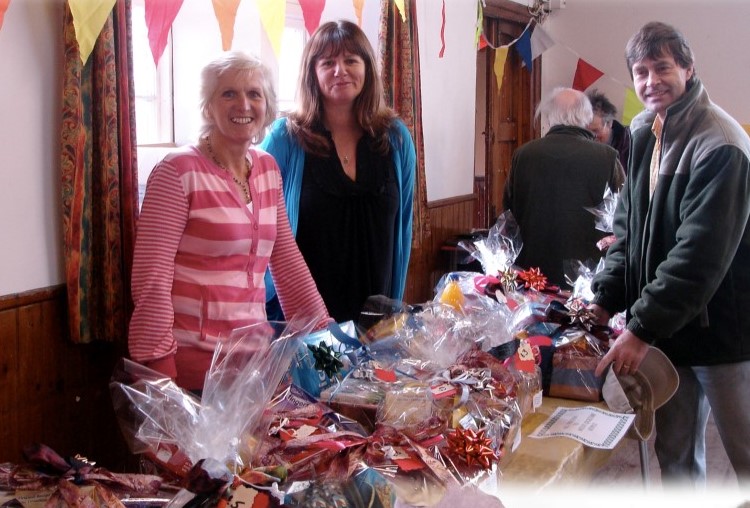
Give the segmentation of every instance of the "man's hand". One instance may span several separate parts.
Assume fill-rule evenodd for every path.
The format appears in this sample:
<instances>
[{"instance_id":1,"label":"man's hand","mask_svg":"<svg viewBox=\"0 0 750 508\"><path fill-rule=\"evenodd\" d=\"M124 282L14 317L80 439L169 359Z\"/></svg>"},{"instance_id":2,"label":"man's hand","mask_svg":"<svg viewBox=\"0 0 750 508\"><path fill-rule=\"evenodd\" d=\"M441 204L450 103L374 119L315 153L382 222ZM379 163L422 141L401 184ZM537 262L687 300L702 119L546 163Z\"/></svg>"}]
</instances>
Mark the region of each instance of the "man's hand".
<instances>
[{"instance_id":1,"label":"man's hand","mask_svg":"<svg viewBox=\"0 0 750 508\"><path fill-rule=\"evenodd\" d=\"M596 376L600 376L605 370L608 365L612 364L615 374L630 374L636 371L648 352L649 345L640 339L629 330L625 330L615 341L611 348L598 363L595 373Z\"/></svg>"}]
</instances>

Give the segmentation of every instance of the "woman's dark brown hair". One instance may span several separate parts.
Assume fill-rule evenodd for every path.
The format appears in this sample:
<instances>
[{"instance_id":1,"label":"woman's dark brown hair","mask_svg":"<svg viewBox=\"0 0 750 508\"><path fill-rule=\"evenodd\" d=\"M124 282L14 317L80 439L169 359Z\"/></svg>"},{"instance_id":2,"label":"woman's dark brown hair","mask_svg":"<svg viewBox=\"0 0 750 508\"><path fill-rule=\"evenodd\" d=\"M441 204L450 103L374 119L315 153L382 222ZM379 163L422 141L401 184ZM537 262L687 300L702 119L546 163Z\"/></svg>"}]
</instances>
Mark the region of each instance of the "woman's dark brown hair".
<instances>
[{"instance_id":1,"label":"woman's dark brown hair","mask_svg":"<svg viewBox=\"0 0 750 508\"><path fill-rule=\"evenodd\" d=\"M384 102L382 86L373 49L364 32L354 23L344 20L325 22L313 33L303 52L297 94L297 107L289 116L287 124L291 134L297 138L305 150L326 157L332 148L327 138L315 132L315 128L322 126L323 102L316 72L316 65L318 60L347 52L361 57L365 64L365 78L363 88L354 103L355 115L358 123L363 130L375 139L375 148L385 155L389 148L389 139L388 130L396 115Z\"/></svg>"}]
</instances>

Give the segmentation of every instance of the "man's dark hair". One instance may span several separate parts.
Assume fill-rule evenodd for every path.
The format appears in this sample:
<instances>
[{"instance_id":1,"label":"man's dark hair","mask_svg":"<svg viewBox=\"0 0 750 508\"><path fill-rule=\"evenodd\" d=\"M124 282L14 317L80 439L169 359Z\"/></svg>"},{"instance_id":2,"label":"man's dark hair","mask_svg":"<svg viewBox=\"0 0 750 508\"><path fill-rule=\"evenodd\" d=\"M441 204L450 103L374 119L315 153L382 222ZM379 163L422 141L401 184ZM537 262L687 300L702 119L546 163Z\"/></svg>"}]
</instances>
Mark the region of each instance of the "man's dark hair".
<instances>
[{"instance_id":1,"label":"man's dark hair","mask_svg":"<svg viewBox=\"0 0 750 508\"><path fill-rule=\"evenodd\" d=\"M632 78L632 70L635 63L646 58L656 59L670 54L681 68L687 68L694 64L694 55L685 37L671 25L661 22L649 22L630 38L627 44L625 54L628 69ZM689 83L695 79L696 75L694 71Z\"/></svg>"},{"instance_id":2,"label":"man's dark hair","mask_svg":"<svg viewBox=\"0 0 750 508\"><path fill-rule=\"evenodd\" d=\"M592 105L593 111L601 116L604 121L609 122L615 118L617 111L616 107L611 103L607 97L596 89L591 90L587 95Z\"/></svg>"}]
</instances>

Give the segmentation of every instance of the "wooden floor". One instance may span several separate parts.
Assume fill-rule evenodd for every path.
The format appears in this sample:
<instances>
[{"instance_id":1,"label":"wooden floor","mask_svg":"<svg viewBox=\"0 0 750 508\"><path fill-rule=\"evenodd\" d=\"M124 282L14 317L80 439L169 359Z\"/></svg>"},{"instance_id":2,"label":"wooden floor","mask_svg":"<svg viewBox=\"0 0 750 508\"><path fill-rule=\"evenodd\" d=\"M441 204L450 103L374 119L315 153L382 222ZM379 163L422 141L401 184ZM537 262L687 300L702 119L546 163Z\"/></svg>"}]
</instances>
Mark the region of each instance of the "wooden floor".
<instances>
[{"instance_id":1,"label":"wooden floor","mask_svg":"<svg viewBox=\"0 0 750 508\"><path fill-rule=\"evenodd\" d=\"M595 475L592 482L593 485L644 486L641 474L641 466L638 441L627 438L614 453L608 464ZM710 418L707 430L706 440L707 470L707 486L715 488L736 488L736 478L723 447L712 418ZM655 455L652 437L648 444L649 454L648 462L650 487L657 487L661 486L660 473L657 459Z\"/></svg>"}]
</instances>

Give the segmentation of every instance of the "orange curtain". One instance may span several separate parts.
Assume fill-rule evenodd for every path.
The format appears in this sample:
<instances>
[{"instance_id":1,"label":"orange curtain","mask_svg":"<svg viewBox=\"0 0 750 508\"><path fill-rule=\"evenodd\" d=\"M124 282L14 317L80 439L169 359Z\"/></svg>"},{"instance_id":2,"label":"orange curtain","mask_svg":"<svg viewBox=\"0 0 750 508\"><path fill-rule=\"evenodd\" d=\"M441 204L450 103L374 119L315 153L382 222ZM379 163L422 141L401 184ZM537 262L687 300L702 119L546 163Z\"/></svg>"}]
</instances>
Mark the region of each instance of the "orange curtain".
<instances>
[{"instance_id":1,"label":"orange curtain","mask_svg":"<svg viewBox=\"0 0 750 508\"><path fill-rule=\"evenodd\" d=\"M429 215L427 208L427 201L422 124L421 87L416 10L415 0L404 0L404 9L407 14L403 22L394 1L381 1L379 40L381 70L386 102L395 110L410 129L415 145L417 160L417 166L413 212L413 235L412 244L413 248L419 248L430 233Z\"/></svg>"},{"instance_id":2,"label":"orange curtain","mask_svg":"<svg viewBox=\"0 0 750 508\"><path fill-rule=\"evenodd\" d=\"M130 271L138 208L135 122L130 15L130 0L118 0L100 34L85 67L81 61L71 13L66 3L63 34L65 50L62 99L61 158L64 247L70 338L77 343L88 343L99 340L126 343L127 327L132 305L129 290Z\"/></svg>"}]
</instances>

